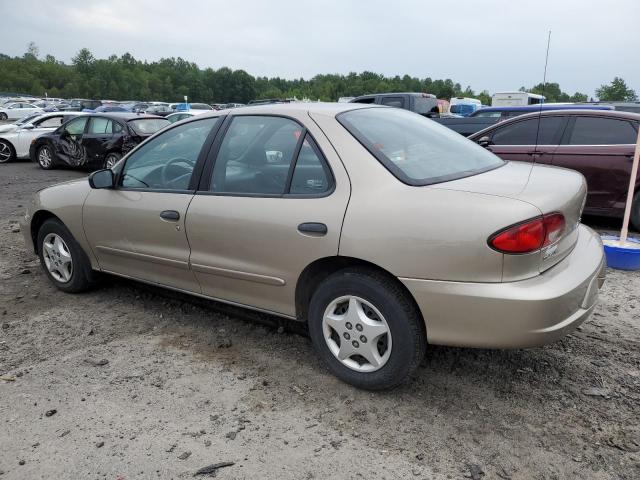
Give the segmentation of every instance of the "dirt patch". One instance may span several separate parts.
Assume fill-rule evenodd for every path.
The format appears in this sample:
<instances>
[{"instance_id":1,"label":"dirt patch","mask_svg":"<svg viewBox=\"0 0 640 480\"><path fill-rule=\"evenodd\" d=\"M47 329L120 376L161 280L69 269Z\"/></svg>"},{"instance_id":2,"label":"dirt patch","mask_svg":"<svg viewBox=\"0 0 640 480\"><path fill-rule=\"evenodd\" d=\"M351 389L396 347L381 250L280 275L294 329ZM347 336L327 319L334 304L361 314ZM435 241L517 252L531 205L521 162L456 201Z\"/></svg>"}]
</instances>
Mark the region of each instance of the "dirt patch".
<instances>
[{"instance_id":1,"label":"dirt patch","mask_svg":"<svg viewBox=\"0 0 640 480\"><path fill-rule=\"evenodd\" d=\"M77 296L55 291L13 227L31 194L43 186L85 174L61 169L48 173L29 163L0 164L0 457L1 478L191 478L201 468L226 462L234 464L215 470L217 478L309 478L640 479L640 274L610 270L595 313L577 332L554 344L537 349L497 351L432 347L412 383L383 394L359 391L336 380L321 367L303 331L292 333L275 319L110 278L99 290Z\"/></svg>"}]
</instances>

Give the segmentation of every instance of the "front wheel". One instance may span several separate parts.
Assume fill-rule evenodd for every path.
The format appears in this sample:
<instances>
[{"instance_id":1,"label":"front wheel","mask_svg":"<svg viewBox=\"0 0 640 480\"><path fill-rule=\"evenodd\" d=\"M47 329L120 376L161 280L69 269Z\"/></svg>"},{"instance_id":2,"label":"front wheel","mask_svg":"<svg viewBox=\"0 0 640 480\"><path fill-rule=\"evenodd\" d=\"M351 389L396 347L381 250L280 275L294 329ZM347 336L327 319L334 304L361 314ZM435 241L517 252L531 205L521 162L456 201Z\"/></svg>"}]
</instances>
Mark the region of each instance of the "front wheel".
<instances>
[{"instance_id":1,"label":"front wheel","mask_svg":"<svg viewBox=\"0 0 640 480\"><path fill-rule=\"evenodd\" d=\"M0 112L0 120L2 120L3 121L8 119L8 115L6 113L2 112Z\"/></svg>"},{"instance_id":2,"label":"front wheel","mask_svg":"<svg viewBox=\"0 0 640 480\"><path fill-rule=\"evenodd\" d=\"M15 151L13 147L8 141L0 140L0 163L7 163L15 160L16 156Z\"/></svg>"},{"instance_id":3,"label":"front wheel","mask_svg":"<svg viewBox=\"0 0 640 480\"><path fill-rule=\"evenodd\" d=\"M37 237L38 253L41 264L48 277L57 288L65 292L74 293L84 291L92 287L97 279L97 273L92 270L90 262L80 245L76 241L69 230L58 219L50 219L45 221L39 229Z\"/></svg>"},{"instance_id":4,"label":"front wheel","mask_svg":"<svg viewBox=\"0 0 640 480\"><path fill-rule=\"evenodd\" d=\"M110 153L106 156L104 164L104 168L109 169L113 168L118 161L120 160L121 156L120 154L116 153Z\"/></svg>"},{"instance_id":5,"label":"front wheel","mask_svg":"<svg viewBox=\"0 0 640 480\"><path fill-rule=\"evenodd\" d=\"M47 170L55 168L53 157L53 153L51 149L48 145L43 145L38 149L37 158L39 166L43 169Z\"/></svg>"},{"instance_id":6,"label":"front wheel","mask_svg":"<svg viewBox=\"0 0 640 480\"><path fill-rule=\"evenodd\" d=\"M359 388L378 390L392 388L404 382L418 367L424 356L426 348L426 337L422 319L411 298L395 279L367 269L347 269L331 275L321 283L312 297L309 308L309 331L315 350L332 373L342 380Z\"/></svg>"}]
</instances>

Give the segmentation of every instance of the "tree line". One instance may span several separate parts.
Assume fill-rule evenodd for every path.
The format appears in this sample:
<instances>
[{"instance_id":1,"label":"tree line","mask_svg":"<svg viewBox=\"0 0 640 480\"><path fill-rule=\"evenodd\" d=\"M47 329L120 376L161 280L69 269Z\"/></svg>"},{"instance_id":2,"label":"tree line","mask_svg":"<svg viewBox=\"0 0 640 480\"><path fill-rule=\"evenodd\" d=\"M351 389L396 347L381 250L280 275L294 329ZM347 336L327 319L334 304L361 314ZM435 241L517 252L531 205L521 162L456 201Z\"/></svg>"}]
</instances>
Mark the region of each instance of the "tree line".
<instances>
[{"instance_id":1,"label":"tree line","mask_svg":"<svg viewBox=\"0 0 640 480\"><path fill-rule=\"evenodd\" d=\"M330 101L363 94L387 92L427 92L444 99L459 96L477 98L487 105L491 104L489 91L476 92L469 86L464 87L450 79L417 78L408 75L391 77L368 71L360 73L317 75L310 79L285 79L278 77L255 77L243 70L234 70L227 67L200 69L197 64L181 58L165 58L152 62L137 60L129 52L120 56L112 55L105 59L98 59L85 47L73 57L71 64L67 64L50 55L40 57L38 47L32 42L23 56L11 57L0 53L0 91L18 92L42 97L46 94L50 97L125 100L151 100L182 101L185 94L192 101L212 103L247 102L253 99L276 98L292 98ZM610 85L603 85L596 93L602 100L630 100L637 99L634 91L628 88L622 79L616 77ZM571 95L562 91L557 83L546 83L544 90L547 102L568 101L587 101L588 95L578 92ZM543 85L539 84L528 89L522 86L521 90L542 93Z\"/></svg>"}]
</instances>

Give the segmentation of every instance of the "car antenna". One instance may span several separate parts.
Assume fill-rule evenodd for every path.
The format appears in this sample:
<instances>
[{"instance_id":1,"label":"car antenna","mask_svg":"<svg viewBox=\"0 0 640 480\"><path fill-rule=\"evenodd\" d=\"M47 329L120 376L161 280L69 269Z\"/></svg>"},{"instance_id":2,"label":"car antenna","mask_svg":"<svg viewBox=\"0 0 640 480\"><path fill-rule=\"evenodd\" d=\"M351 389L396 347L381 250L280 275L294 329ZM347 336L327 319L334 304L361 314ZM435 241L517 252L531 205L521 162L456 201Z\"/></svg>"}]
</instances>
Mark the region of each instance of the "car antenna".
<instances>
[{"instance_id":1,"label":"car antenna","mask_svg":"<svg viewBox=\"0 0 640 480\"><path fill-rule=\"evenodd\" d=\"M546 86L546 81L547 69L549 53L551 34L551 29L548 32L548 37L546 53L544 70L542 88L541 97L537 126L535 147L533 157L533 163L535 163L540 131L541 117L542 110L544 99L544 94Z\"/></svg>"}]
</instances>

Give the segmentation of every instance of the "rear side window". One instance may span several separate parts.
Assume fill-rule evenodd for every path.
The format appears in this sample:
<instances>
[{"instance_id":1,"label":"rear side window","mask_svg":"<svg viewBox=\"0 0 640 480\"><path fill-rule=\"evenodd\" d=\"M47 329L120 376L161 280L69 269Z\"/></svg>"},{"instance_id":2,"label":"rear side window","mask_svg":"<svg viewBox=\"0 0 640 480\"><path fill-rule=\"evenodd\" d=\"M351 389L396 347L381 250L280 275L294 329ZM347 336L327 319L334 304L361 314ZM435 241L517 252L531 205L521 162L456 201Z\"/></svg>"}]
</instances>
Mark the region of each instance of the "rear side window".
<instances>
[{"instance_id":1,"label":"rear side window","mask_svg":"<svg viewBox=\"0 0 640 480\"><path fill-rule=\"evenodd\" d=\"M236 116L232 121L221 144L214 166L209 189L214 192L248 195L280 196L289 193L299 195L315 195L325 193L330 190L332 184L330 172L317 146L301 125L294 121L286 118L269 116Z\"/></svg>"},{"instance_id":2,"label":"rear side window","mask_svg":"<svg viewBox=\"0 0 640 480\"><path fill-rule=\"evenodd\" d=\"M370 107L343 112L336 117L339 122L377 159L398 179L410 185L427 185L462 178L497 168L505 163L495 155L448 128L420 115L403 110Z\"/></svg>"},{"instance_id":3,"label":"rear side window","mask_svg":"<svg viewBox=\"0 0 640 480\"><path fill-rule=\"evenodd\" d=\"M90 121L88 132L88 134L100 135L111 134L112 132L112 121L109 119L101 117L93 117Z\"/></svg>"},{"instance_id":4,"label":"rear side window","mask_svg":"<svg viewBox=\"0 0 640 480\"><path fill-rule=\"evenodd\" d=\"M576 145L599 145L622 144L635 144L637 137L637 133L630 122L623 120L614 119L599 117L576 117L569 144Z\"/></svg>"},{"instance_id":5,"label":"rear side window","mask_svg":"<svg viewBox=\"0 0 640 480\"><path fill-rule=\"evenodd\" d=\"M563 124L564 117L554 116L552 117L544 117L540 119L539 133L538 130L538 118L533 118L515 123L496 129L493 135L492 140L493 144L498 145L536 145L536 135L538 136L537 143L540 145L550 145L557 144L559 140L559 130Z\"/></svg>"},{"instance_id":6,"label":"rear side window","mask_svg":"<svg viewBox=\"0 0 640 480\"><path fill-rule=\"evenodd\" d=\"M404 99L405 98L396 96L394 97L384 97L382 98L380 103L383 105L399 108L404 108Z\"/></svg>"},{"instance_id":7,"label":"rear side window","mask_svg":"<svg viewBox=\"0 0 640 480\"><path fill-rule=\"evenodd\" d=\"M311 138L307 135L301 147L294 169L289 193L293 194L304 195L310 195L326 193L330 190L332 182L331 174L321 155L319 150Z\"/></svg>"}]
</instances>

